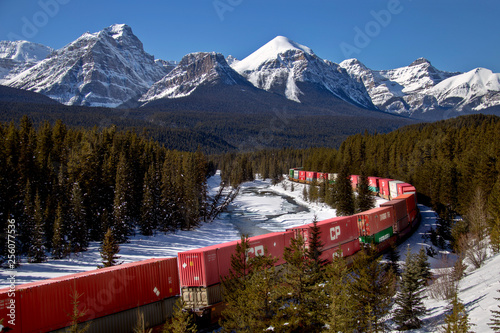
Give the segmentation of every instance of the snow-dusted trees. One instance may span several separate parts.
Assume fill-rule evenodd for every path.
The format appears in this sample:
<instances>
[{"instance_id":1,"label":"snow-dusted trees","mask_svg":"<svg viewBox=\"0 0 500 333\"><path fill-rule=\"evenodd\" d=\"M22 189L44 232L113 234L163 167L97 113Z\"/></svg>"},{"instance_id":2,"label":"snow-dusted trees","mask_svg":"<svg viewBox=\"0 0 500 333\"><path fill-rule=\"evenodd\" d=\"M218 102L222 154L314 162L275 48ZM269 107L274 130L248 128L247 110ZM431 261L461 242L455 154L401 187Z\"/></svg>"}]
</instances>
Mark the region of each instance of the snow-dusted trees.
<instances>
[{"instance_id":1,"label":"snow-dusted trees","mask_svg":"<svg viewBox=\"0 0 500 333\"><path fill-rule=\"evenodd\" d=\"M113 232L109 227L106 233L102 242L101 248L100 255L102 259L102 266L99 266L99 268L110 267L119 264L117 260L120 258L117 254L118 254L120 250L119 245L115 239Z\"/></svg>"}]
</instances>

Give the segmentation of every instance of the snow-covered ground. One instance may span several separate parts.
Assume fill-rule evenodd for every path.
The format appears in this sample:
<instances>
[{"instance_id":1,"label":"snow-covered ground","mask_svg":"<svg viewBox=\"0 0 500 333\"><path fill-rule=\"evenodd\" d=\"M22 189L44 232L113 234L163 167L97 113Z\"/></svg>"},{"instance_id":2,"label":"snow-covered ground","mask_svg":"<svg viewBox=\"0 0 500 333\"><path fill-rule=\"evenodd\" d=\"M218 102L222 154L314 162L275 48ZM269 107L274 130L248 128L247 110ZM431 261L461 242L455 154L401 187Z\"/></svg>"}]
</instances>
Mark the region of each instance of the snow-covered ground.
<instances>
[{"instance_id":1,"label":"snow-covered ground","mask_svg":"<svg viewBox=\"0 0 500 333\"><path fill-rule=\"evenodd\" d=\"M259 179L242 185L241 193L233 203L233 208L240 212L245 212L246 217L257 222L257 226L267 231L281 231L294 226L311 223L316 215L318 220L335 217L336 211L323 204L310 203L302 199L303 184L294 184L294 192L291 191L291 184L288 180L273 187L269 180ZM171 257L182 251L239 239L240 233L226 213L211 224L204 224L199 229L191 231L180 231L168 234L159 234L149 237L138 235L131 237L130 242L120 246L120 260L125 263L152 258ZM468 272L464 279L460 282L459 297L465 305L475 332L492 332L487 324L491 317L490 310L496 309L499 302L493 299L500 296L497 291L500 287L500 255L490 257L482 268ZM29 264L23 258L21 266L16 269L16 285L94 269L100 264L99 243L90 243L88 251L65 259L53 260L38 264ZM408 245L414 254L423 246L430 246L422 237L436 222L436 214L427 207L420 205L422 221L418 230L405 242L398 247L403 263ZM429 313L424 318L424 328L412 332L436 332L438 325L443 323L445 313L448 303L442 300L436 300L429 297L424 301ZM439 274L440 270L453 265L455 258L453 254L442 252L429 260L434 273ZM5 287L9 284L7 279L13 271L7 270L0 270L0 287ZM209 180L209 186L213 192L216 191L219 177L215 176ZM377 205L386 200L377 199ZM303 208L297 210L297 204Z\"/></svg>"}]
</instances>

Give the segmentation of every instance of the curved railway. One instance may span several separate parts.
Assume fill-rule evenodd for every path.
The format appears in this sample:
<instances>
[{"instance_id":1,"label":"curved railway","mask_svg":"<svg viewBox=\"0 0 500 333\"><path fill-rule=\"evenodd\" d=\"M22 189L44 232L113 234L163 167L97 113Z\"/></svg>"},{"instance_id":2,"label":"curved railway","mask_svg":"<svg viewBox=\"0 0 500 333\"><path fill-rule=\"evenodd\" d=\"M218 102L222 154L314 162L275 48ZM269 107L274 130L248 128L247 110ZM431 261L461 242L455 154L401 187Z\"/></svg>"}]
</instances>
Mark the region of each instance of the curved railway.
<instances>
[{"instance_id":1,"label":"curved railway","mask_svg":"<svg viewBox=\"0 0 500 333\"><path fill-rule=\"evenodd\" d=\"M229 274L231 256L235 251L238 240L178 253L177 257L147 260L20 285L12 289L8 288L0 289L0 318L4 318L3 325L13 332L63 332L71 324L68 314L72 313L74 295L78 293L79 310L86 313L79 319L82 323L93 321L88 332L128 332L136 325L138 312L144 313L144 321L152 327L162 325L172 314L175 302L179 296L199 317L200 321L208 324L218 319L224 306L221 291L221 278ZM420 219L417 205L416 190L412 185L401 181L376 177L368 177L370 188L373 194L389 200L376 208L350 216L336 217L316 222L320 229L323 246L321 258L329 261L341 250L344 257L355 255L361 248L362 244L374 243L380 253L410 235L418 225ZM276 265L284 264L283 252L293 238L300 234L305 240L309 239L311 223L288 229L284 232L275 232L249 238L250 249L249 256L261 256L266 248L269 254L278 258ZM298 183L317 184L322 182L335 183L338 175L334 173L324 173L292 168L289 173L289 179ZM351 174L350 178L353 189L357 189L359 176ZM15 319L15 325L10 324L11 317Z\"/></svg>"}]
</instances>

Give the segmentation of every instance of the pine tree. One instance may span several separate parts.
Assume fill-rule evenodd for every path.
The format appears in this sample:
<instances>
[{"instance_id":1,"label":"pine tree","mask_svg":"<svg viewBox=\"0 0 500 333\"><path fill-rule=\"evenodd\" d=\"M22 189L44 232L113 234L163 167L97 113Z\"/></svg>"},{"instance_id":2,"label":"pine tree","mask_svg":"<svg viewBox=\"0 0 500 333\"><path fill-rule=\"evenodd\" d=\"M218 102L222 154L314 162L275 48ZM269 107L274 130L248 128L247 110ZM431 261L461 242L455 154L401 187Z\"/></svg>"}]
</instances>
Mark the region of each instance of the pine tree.
<instances>
[{"instance_id":1,"label":"pine tree","mask_svg":"<svg viewBox=\"0 0 500 333\"><path fill-rule=\"evenodd\" d=\"M352 299L355 304L356 311L355 316L357 323L358 329L363 332L377 332L386 330L385 324L379 320L389 313L395 290L395 277L391 271L387 271L381 262L381 258L376 256L375 249L371 246L362 249L354 259L353 264L353 279L351 287Z\"/></svg>"},{"instance_id":2,"label":"pine tree","mask_svg":"<svg viewBox=\"0 0 500 333\"><path fill-rule=\"evenodd\" d=\"M56 212L56 216L53 228L52 247L52 257L55 259L59 259L63 258L65 253L64 230L63 211L62 206L59 202Z\"/></svg>"},{"instance_id":3,"label":"pine tree","mask_svg":"<svg viewBox=\"0 0 500 333\"><path fill-rule=\"evenodd\" d=\"M198 332L193 313L191 313L189 309L184 309L184 303L181 296L175 304L172 318L167 320L167 323L163 326L162 333L194 333Z\"/></svg>"},{"instance_id":4,"label":"pine tree","mask_svg":"<svg viewBox=\"0 0 500 333\"><path fill-rule=\"evenodd\" d=\"M471 324L467 313L464 304L459 300L457 292L454 296L449 306L449 314L445 315L445 320L444 318L445 325L442 330L443 333L473 333L471 330L473 324Z\"/></svg>"},{"instance_id":5,"label":"pine tree","mask_svg":"<svg viewBox=\"0 0 500 333\"><path fill-rule=\"evenodd\" d=\"M492 330L496 333L500 332L500 305L498 305L497 308L497 310L490 310L492 314L492 317L490 323L488 323L488 324ZM500 298L495 298L496 301L500 301ZM497 292L500 292L500 290L497 290Z\"/></svg>"},{"instance_id":6,"label":"pine tree","mask_svg":"<svg viewBox=\"0 0 500 333\"><path fill-rule=\"evenodd\" d=\"M337 216L347 216L355 214L355 202L350 177L347 166L343 165L338 175L335 185L335 189L336 195L335 194L336 202Z\"/></svg>"},{"instance_id":7,"label":"pine tree","mask_svg":"<svg viewBox=\"0 0 500 333\"><path fill-rule=\"evenodd\" d=\"M387 254L388 263L386 264L387 270L391 270L394 275L396 276L400 276L401 274L401 269L399 265L400 255L398 250L395 244L393 244L389 250Z\"/></svg>"},{"instance_id":8,"label":"pine tree","mask_svg":"<svg viewBox=\"0 0 500 333\"><path fill-rule=\"evenodd\" d=\"M86 211L84 203L84 196L81 188L79 182L74 182L72 188L70 198L70 206L68 220L72 223L69 223L69 243L71 241L72 251L77 252L85 251L87 249L89 240L88 237L88 230L86 218Z\"/></svg>"},{"instance_id":9,"label":"pine tree","mask_svg":"<svg viewBox=\"0 0 500 333\"><path fill-rule=\"evenodd\" d=\"M326 324L331 332L351 332L357 329L356 315L357 307L352 295L351 285L352 281L351 276L351 271L348 267L346 261L342 256L341 252L339 249L331 264L326 267L326 278L327 282L326 287L328 307Z\"/></svg>"},{"instance_id":10,"label":"pine tree","mask_svg":"<svg viewBox=\"0 0 500 333\"><path fill-rule=\"evenodd\" d=\"M397 295L395 302L397 306L394 315L394 322L398 325L400 329L404 330L420 328L422 324L420 317L426 313L426 310L422 300L426 296L423 296L425 281L415 255L411 254L409 247L406 256L405 266L402 273L401 280L400 290Z\"/></svg>"},{"instance_id":11,"label":"pine tree","mask_svg":"<svg viewBox=\"0 0 500 333\"><path fill-rule=\"evenodd\" d=\"M358 195L356 199L356 211L361 212L369 210L375 207L375 201L371 191L369 187L368 177L366 175L364 170L359 178L358 189Z\"/></svg>"},{"instance_id":12,"label":"pine tree","mask_svg":"<svg viewBox=\"0 0 500 333\"><path fill-rule=\"evenodd\" d=\"M132 208L131 204L133 199L131 195L132 182L130 174L130 169L125 154L121 153L117 167L116 176L115 192L113 204L113 228L114 236L117 242L120 243L126 242L131 233L132 223Z\"/></svg>"},{"instance_id":13,"label":"pine tree","mask_svg":"<svg viewBox=\"0 0 500 333\"><path fill-rule=\"evenodd\" d=\"M29 261L33 263L40 263L46 260L45 248L45 220L42 207L39 193L37 191L35 198L34 217L34 221L35 225L31 235L32 235L30 244L29 255Z\"/></svg>"},{"instance_id":14,"label":"pine tree","mask_svg":"<svg viewBox=\"0 0 500 333\"><path fill-rule=\"evenodd\" d=\"M121 257L117 256L120 250L119 245L116 241L114 237L113 232L109 227L103 239L101 248L100 255L102 259L102 266L97 267L99 268L110 267L121 264L116 261Z\"/></svg>"},{"instance_id":15,"label":"pine tree","mask_svg":"<svg viewBox=\"0 0 500 333\"><path fill-rule=\"evenodd\" d=\"M139 224L142 235L152 235L154 230L155 230L159 227L162 213L161 204L161 182L159 173L154 164L151 164L145 175L143 189L143 198L141 210L141 219Z\"/></svg>"},{"instance_id":16,"label":"pine tree","mask_svg":"<svg viewBox=\"0 0 500 333\"><path fill-rule=\"evenodd\" d=\"M416 264L419 271L419 275L421 276L423 285L426 285L428 281L432 278L432 274L430 266L430 264L428 261L428 256L426 250L422 247L421 247L416 257Z\"/></svg>"},{"instance_id":17,"label":"pine tree","mask_svg":"<svg viewBox=\"0 0 500 333\"><path fill-rule=\"evenodd\" d=\"M92 322L89 322L83 325L79 325L83 317L86 315L87 311L81 311L79 306L80 302L79 299L84 294L79 294L75 288L70 296L71 298L71 304L73 305L72 312L69 316L71 320L71 326L67 330L67 332L72 333L83 333L87 332L90 328Z\"/></svg>"}]
</instances>

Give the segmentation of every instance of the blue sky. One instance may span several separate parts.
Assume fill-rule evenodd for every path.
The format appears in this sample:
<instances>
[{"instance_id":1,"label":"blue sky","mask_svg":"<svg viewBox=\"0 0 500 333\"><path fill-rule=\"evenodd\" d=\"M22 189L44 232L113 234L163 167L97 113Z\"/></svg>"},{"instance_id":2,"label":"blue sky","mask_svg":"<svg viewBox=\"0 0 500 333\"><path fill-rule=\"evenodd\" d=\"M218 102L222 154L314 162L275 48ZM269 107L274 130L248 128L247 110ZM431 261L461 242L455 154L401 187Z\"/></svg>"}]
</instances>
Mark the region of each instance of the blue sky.
<instances>
[{"instance_id":1,"label":"blue sky","mask_svg":"<svg viewBox=\"0 0 500 333\"><path fill-rule=\"evenodd\" d=\"M310 47L318 56L338 63L347 58L358 58L371 69L389 69L407 65L419 57L428 58L437 69L452 71L467 71L477 67L486 67L498 73L500 69L500 1L494 0L328 0L264 0L144 0L0 0L0 40L21 38L53 47L59 48L74 40L86 31L95 32L116 23L127 23L143 43L146 51L158 58L169 60L179 60L187 53L199 51L215 51L242 59L277 35L284 35L299 43Z\"/></svg>"}]
</instances>

